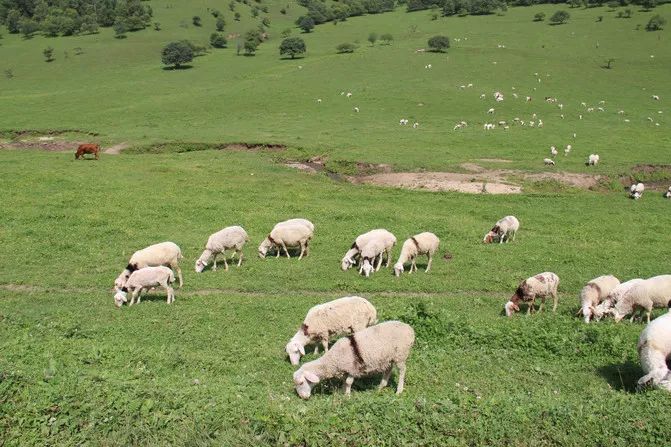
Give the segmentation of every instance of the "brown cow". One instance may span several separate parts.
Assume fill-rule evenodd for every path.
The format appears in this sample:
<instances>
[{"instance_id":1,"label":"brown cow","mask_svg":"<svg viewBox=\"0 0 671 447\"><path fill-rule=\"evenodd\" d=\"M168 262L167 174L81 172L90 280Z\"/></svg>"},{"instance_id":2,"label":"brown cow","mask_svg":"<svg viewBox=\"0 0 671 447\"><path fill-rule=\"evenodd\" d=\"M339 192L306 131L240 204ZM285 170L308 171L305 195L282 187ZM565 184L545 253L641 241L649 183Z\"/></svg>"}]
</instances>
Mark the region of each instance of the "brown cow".
<instances>
[{"instance_id":1,"label":"brown cow","mask_svg":"<svg viewBox=\"0 0 671 447\"><path fill-rule=\"evenodd\" d=\"M77 150L75 155L75 159L80 159L86 154L91 154L95 155L95 159L98 160L99 158L100 146L97 144L80 144Z\"/></svg>"}]
</instances>

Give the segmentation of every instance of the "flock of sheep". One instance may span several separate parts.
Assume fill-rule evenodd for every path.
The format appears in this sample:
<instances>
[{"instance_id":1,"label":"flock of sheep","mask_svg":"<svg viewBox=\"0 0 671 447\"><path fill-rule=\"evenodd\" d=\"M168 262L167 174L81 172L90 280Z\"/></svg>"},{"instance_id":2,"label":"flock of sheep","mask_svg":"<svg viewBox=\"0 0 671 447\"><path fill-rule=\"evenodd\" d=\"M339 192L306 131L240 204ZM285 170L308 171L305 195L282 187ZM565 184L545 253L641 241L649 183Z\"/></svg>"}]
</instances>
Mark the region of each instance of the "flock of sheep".
<instances>
[{"instance_id":1,"label":"flock of sheep","mask_svg":"<svg viewBox=\"0 0 671 447\"><path fill-rule=\"evenodd\" d=\"M298 365L307 345L314 344L317 354L320 343L324 350L323 356L302 366L293 376L298 395L305 399L309 398L312 388L322 380L345 376L345 393L349 394L353 379L377 373L384 374L379 388L385 387L395 365L399 370L397 394L403 391L407 357L414 342L414 330L404 322L392 321L377 324L377 311L370 302L360 297L346 297L312 307L307 314L300 328L287 344L285 350L292 364ZM641 335L638 347L645 376L639 380L639 387L651 385L671 390L671 374L665 362L671 354L671 313L649 322L654 307L671 307L671 274L644 279L633 279L622 283L612 275L592 279L582 290L580 296L582 314L587 324L611 314L616 322L630 314L632 322L636 312L646 313L648 326ZM135 252L115 282L114 304L118 307L139 303L141 292L160 286L166 290L168 305L176 300L172 284L178 279L181 288L183 281L179 260L183 258L180 248L174 242L163 242ZM341 261L341 269L345 271L358 264L360 274L367 276L380 270L386 257L386 267L390 266L392 250L398 239L386 229L374 229L357 237ZM258 255L264 259L273 249L278 258L283 252L289 258L289 248L300 248L299 259L309 254L309 244L314 235L315 225L307 219L297 218L277 223L258 247ZM540 312L549 296L553 301L553 312L557 309L559 277L553 272L543 272L522 281L503 309L508 318L520 310L520 304L527 303L527 314L534 313L536 297L541 299ZM232 252L232 259L237 256L239 267L243 259L243 247L250 238L241 226L231 226L211 235L195 265L195 271L200 273L212 262L212 271L217 269L217 256L221 254L227 271L226 251ZM409 274L417 270L416 260L421 254L428 257L426 272L430 270L433 256L439 248L440 240L434 233L424 232L407 239L393 268L395 276L400 276L405 270L405 264L410 263ZM519 220L513 216L505 216L484 236L483 243L506 243L514 241L520 226ZM336 335L347 335L340 339L329 349L329 338Z\"/></svg>"}]
</instances>

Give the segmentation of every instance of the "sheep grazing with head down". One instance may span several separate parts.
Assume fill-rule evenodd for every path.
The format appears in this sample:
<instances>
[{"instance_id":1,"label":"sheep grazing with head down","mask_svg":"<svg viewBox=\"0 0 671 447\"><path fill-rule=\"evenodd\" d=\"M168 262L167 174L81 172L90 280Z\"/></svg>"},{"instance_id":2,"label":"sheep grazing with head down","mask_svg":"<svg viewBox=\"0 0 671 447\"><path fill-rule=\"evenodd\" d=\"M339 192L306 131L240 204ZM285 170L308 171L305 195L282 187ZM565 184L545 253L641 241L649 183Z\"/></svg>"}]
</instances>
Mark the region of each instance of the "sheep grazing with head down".
<instances>
[{"instance_id":1,"label":"sheep grazing with head down","mask_svg":"<svg viewBox=\"0 0 671 447\"><path fill-rule=\"evenodd\" d=\"M260 257L264 259L271 248L276 248L276 257L280 256L281 249L283 249L287 258L290 258L287 247L300 247L299 261L304 256L309 255L309 249L308 245L314 234L314 227L310 222L303 219L291 219L293 220L277 223L268 236L263 240L259 246L258 251Z\"/></svg>"},{"instance_id":2,"label":"sheep grazing with head down","mask_svg":"<svg viewBox=\"0 0 671 447\"><path fill-rule=\"evenodd\" d=\"M174 272L169 268L164 266L159 266L155 267L145 267L135 271L130 275L123 288L117 291L114 297L115 306L120 307L127 302L127 293L131 292L131 299L129 306L134 305L136 298L138 305L140 302L140 296L143 290L148 290L155 287L163 287L167 293L167 303L170 304L175 301L174 290L171 285L175 282Z\"/></svg>"},{"instance_id":3,"label":"sheep grazing with head down","mask_svg":"<svg viewBox=\"0 0 671 447\"><path fill-rule=\"evenodd\" d=\"M357 259L360 258L360 254L363 247L373 240L383 240L387 249L387 266L389 265L391 254L391 250L396 243L396 238L392 233L385 229L374 229L357 237L354 242L341 261L341 269L345 271L357 264Z\"/></svg>"},{"instance_id":4,"label":"sheep grazing with head down","mask_svg":"<svg viewBox=\"0 0 671 447\"><path fill-rule=\"evenodd\" d=\"M666 198L671 198L671 187L669 187L667 191L664 193L663 197Z\"/></svg>"},{"instance_id":5,"label":"sheep grazing with head down","mask_svg":"<svg viewBox=\"0 0 671 447\"><path fill-rule=\"evenodd\" d=\"M316 343L314 353L318 354L319 342L323 347L325 352L328 352L329 337L342 334L350 334L363 329L377 322L377 313L375 307L364 298L353 296L338 299L312 307L308 312L300 328L287 344L285 349L292 365L298 365L301 356L305 354L305 346L312 343Z\"/></svg>"},{"instance_id":6,"label":"sheep grazing with head down","mask_svg":"<svg viewBox=\"0 0 671 447\"><path fill-rule=\"evenodd\" d=\"M555 312L558 304L557 290L559 282L559 277L555 274L551 272L545 272L536 275L525 280L520 284L515 293L505 305L505 312L508 317L512 317L513 313L520 310L519 302L528 302L527 314L533 313L535 309L535 298L541 297L541 305L539 311L543 310L545 300L549 295L553 300L553 312Z\"/></svg>"},{"instance_id":7,"label":"sheep grazing with head down","mask_svg":"<svg viewBox=\"0 0 671 447\"><path fill-rule=\"evenodd\" d=\"M612 309L622 297L627 292L635 285L643 281L643 279L637 278L621 283L611 290L610 292L604 300L594 308L593 315L594 320L598 321L605 316L612 314Z\"/></svg>"},{"instance_id":8,"label":"sheep grazing with head down","mask_svg":"<svg viewBox=\"0 0 671 447\"><path fill-rule=\"evenodd\" d=\"M519 229L520 224L518 219L514 216L506 216L495 223L495 226L485 235L483 242L487 244L492 242L498 239L499 243L509 242L511 237L514 242L516 234Z\"/></svg>"},{"instance_id":9,"label":"sheep grazing with head down","mask_svg":"<svg viewBox=\"0 0 671 447\"><path fill-rule=\"evenodd\" d=\"M167 266L177 273L179 281L180 288L183 283L182 273L178 263L183 258L180 247L172 242L163 242L155 244L135 252L131 257L126 268L118 277L115 281L115 288L118 290L125 286L126 282L133 272L142 268L160 266Z\"/></svg>"},{"instance_id":10,"label":"sheep grazing with head down","mask_svg":"<svg viewBox=\"0 0 671 447\"><path fill-rule=\"evenodd\" d=\"M611 275L604 275L591 280L587 284L582 290L580 294L581 308L585 323L589 323L590 319L594 318L597 312L595 308L609 296L609 295L620 283L619 279Z\"/></svg>"},{"instance_id":11,"label":"sheep grazing with head down","mask_svg":"<svg viewBox=\"0 0 671 447\"><path fill-rule=\"evenodd\" d=\"M232 226L223 229L211 235L208 239L205 249L195 264L195 272L201 273L212 259L213 265L212 271L216 271L217 267L217 255L222 254L224 260L225 270L228 271L228 265L225 258L225 250L233 250L233 257L238 254L238 267L241 265L243 257L242 250L249 238L245 230L239 226Z\"/></svg>"},{"instance_id":12,"label":"sheep grazing with head down","mask_svg":"<svg viewBox=\"0 0 671 447\"><path fill-rule=\"evenodd\" d=\"M630 187L630 197L636 200L640 199L645 189L645 185L644 184L639 182L640 183L632 184Z\"/></svg>"},{"instance_id":13,"label":"sheep grazing with head down","mask_svg":"<svg viewBox=\"0 0 671 447\"><path fill-rule=\"evenodd\" d=\"M671 308L668 312L649 323L640 335L637 347L642 368L645 375L638 380L637 385L638 391L650 386L654 386L671 392L671 373L668 367L668 363L671 358Z\"/></svg>"},{"instance_id":14,"label":"sheep grazing with head down","mask_svg":"<svg viewBox=\"0 0 671 447\"><path fill-rule=\"evenodd\" d=\"M368 278L372 272L376 272L380 270L386 248L385 242L380 239L374 239L363 247L361 253L362 262L359 270L359 274L363 273ZM377 259L377 266L374 265Z\"/></svg>"},{"instance_id":15,"label":"sheep grazing with head down","mask_svg":"<svg viewBox=\"0 0 671 447\"><path fill-rule=\"evenodd\" d=\"M667 307L671 301L671 275L660 275L639 282L634 285L626 292L622 296L611 310L614 319L617 323L629 314L633 314L630 320L633 322L636 311L640 310L641 315L645 312L649 324L653 308Z\"/></svg>"},{"instance_id":16,"label":"sheep grazing with head down","mask_svg":"<svg viewBox=\"0 0 671 447\"><path fill-rule=\"evenodd\" d=\"M586 165L591 166L597 165L599 162L599 160L600 158L598 154L590 154L587 161Z\"/></svg>"},{"instance_id":17,"label":"sheep grazing with head down","mask_svg":"<svg viewBox=\"0 0 671 447\"><path fill-rule=\"evenodd\" d=\"M353 382L355 378L363 377L378 373L383 373L383 377L379 385L379 389L384 388L387 384L394 366L398 366L399 372L396 394L401 394L404 388L404 383L406 368L406 362L415 340L414 330L407 324L397 321L388 321L357 332L350 336L339 339L325 355L318 359L304 364L293 374L293 378L297 393L302 399L308 399L311 395L313 387L322 380L345 377L344 393L350 395Z\"/></svg>"},{"instance_id":18,"label":"sheep grazing with head down","mask_svg":"<svg viewBox=\"0 0 671 447\"><path fill-rule=\"evenodd\" d=\"M416 262L417 256L422 255L427 255L428 259L428 263L425 272L430 270L433 256L439 247L440 241L436 235L430 232L423 232L412 237L406 240L403 245L398 259L394 267L394 273L398 278L404 270L404 263L411 261L411 266L409 272L417 271Z\"/></svg>"}]
</instances>

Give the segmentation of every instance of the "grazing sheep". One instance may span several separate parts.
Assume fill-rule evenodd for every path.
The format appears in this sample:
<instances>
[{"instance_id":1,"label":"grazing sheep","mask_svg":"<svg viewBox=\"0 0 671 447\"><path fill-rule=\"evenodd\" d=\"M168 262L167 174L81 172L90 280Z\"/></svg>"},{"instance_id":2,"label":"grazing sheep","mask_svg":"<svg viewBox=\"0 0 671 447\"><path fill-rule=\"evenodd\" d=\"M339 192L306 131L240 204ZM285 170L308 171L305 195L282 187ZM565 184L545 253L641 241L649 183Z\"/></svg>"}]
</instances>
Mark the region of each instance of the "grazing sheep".
<instances>
[{"instance_id":1,"label":"grazing sheep","mask_svg":"<svg viewBox=\"0 0 671 447\"><path fill-rule=\"evenodd\" d=\"M640 335L637 347L642 368L645 375L638 380L637 387L639 391L649 386L655 386L671 392L671 375L667 363L671 355L671 308L670 311L649 323Z\"/></svg>"},{"instance_id":2,"label":"grazing sheep","mask_svg":"<svg viewBox=\"0 0 671 447\"><path fill-rule=\"evenodd\" d=\"M287 344L285 349L292 365L298 365L301 356L305 354L305 346L311 343L322 343L324 352L328 352L329 337L341 334L351 334L376 323L377 319L377 313L375 307L364 298L353 296L338 299L312 307L308 312L300 328ZM315 348L314 353L318 354L319 344Z\"/></svg>"},{"instance_id":3,"label":"grazing sheep","mask_svg":"<svg viewBox=\"0 0 671 447\"><path fill-rule=\"evenodd\" d=\"M585 323L589 323L591 318L595 316L596 312L596 308L600 303L604 301L615 288L620 285L620 281L612 275L604 275L591 280L587 284L582 290L580 294L581 308Z\"/></svg>"},{"instance_id":4,"label":"grazing sheep","mask_svg":"<svg viewBox=\"0 0 671 447\"><path fill-rule=\"evenodd\" d=\"M599 305L594 308L593 317L596 321L598 321L605 316L612 313L612 309L625 293L635 285L643 281L643 279L637 278L624 282L615 287Z\"/></svg>"},{"instance_id":5,"label":"grazing sheep","mask_svg":"<svg viewBox=\"0 0 671 447\"><path fill-rule=\"evenodd\" d=\"M550 151L553 158L557 156L558 155L558 151L556 150L555 146L551 146Z\"/></svg>"},{"instance_id":6,"label":"grazing sheep","mask_svg":"<svg viewBox=\"0 0 671 447\"><path fill-rule=\"evenodd\" d=\"M590 154L588 158L588 160L586 164L589 166L597 165L599 161L600 158L598 154Z\"/></svg>"},{"instance_id":7,"label":"grazing sheep","mask_svg":"<svg viewBox=\"0 0 671 447\"><path fill-rule=\"evenodd\" d=\"M636 200L640 199L645 189L645 187L643 183L638 183L636 184L632 184L630 187L630 197Z\"/></svg>"},{"instance_id":8,"label":"grazing sheep","mask_svg":"<svg viewBox=\"0 0 671 447\"><path fill-rule=\"evenodd\" d=\"M549 158L546 158L543 160L545 165L549 165L554 166L555 164L555 162L553 160Z\"/></svg>"},{"instance_id":9,"label":"grazing sheep","mask_svg":"<svg viewBox=\"0 0 671 447\"><path fill-rule=\"evenodd\" d=\"M325 355L318 359L304 364L293 375L297 393L302 399L309 399L313 386L323 380L345 377L344 393L350 396L352 384L355 378L363 377L378 373L383 373L383 377L379 385L379 389L384 388L388 382L395 364L399 370L399 375L396 394L401 394L404 388L404 381L406 369L406 362L415 339L414 330L407 324L397 321L388 321L357 332L348 337L339 339Z\"/></svg>"},{"instance_id":10,"label":"grazing sheep","mask_svg":"<svg viewBox=\"0 0 671 447\"><path fill-rule=\"evenodd\" d=\"M404 263L411 260L411 266L409 272L417 271L416 261L417 256L425 254L428 258L428 263L425 272L430 270L434 253L438 250L440 241L436 235L430 232L423 232L406 240L403 245L398 259L394 267L394 273L398 278L404 270Z\"/></svg>"},{"instance_id":11,"label":"grazing sheep","mask_svg":"<svg viewBox=\"0 0 671 447\"><path fill-rule=\"evenodd\" d=\"M238 255L238 267L241 265L243 258L242 250L246 242L248 242L249 238L245 230L239 226L232 226L223 229L211 235L208 239L205 249L195 264L195 270L198 274L203 271L212 258L213 266L212 270L216 272L217 266L216 258L220 253L224 258L225 271L228 271L228 265L225 258L225 250L234 250L232 258Z\"/></svg>"},{"instance_id":12,"label":"grazing sheep","mask_svg":"<svg viewBox=\"0 0 671 447\"><path fill-rule=\"evenodd\" d=\"M499 243L509 242L511 235L514 242L516 233L519 229L520 224L518 219L514 216L506 216L496 222L495 226L486 234L483 240L484 243L492 243L498 236Z\"/></svg>"},{"instance_id":13,"label":"grazing sheep","mask_svg":"<svg viewBox=\"0 0 671 447\"><path fill-rule=\"evenodd\" d=\"M487 112L488 114L492 114L496 111L495 110L494 108L490 108Z\"/></svg>"},{"instance_id":14,"label":"grazing sheep","mask_svg":"<svg viewBox=\"0 0 671 447\"><path fill-rule=\"evenodd\" d=\"M414 130L415 129L419 127L419 123L418 122L414 122L412 126Z\"/></svg>"},{"instance_id":15,"label":"grazing sheep","mask_svg":"<svg viewBox=\"0 0 671 447\"><path fill-rule=\"evenodd\" d=\"M658 100L656 101L660 100L660 97L657 95L652 95L652 99L654 100Z\"/></svg>"},{"instance_id":16,"label":"grazing sheep","mask_svg":"<svg viewBox=\"0 0 671 447\"><path fill-rule=\"evenodd\" d=\"M567 144L564 150L566 156L571 152L572 148L571 144ZM575 139L575 136L574 137Z\"/></svg>"},{"instance_id":17,"label":"grazing sheep","mask_svg":"<svg viewBox=\"0 0 671 447\"><path fill-rule=\"evenodd\" d=\"M373 271L379 271L382 263L382 258L386 248L384 240L380 239L374 239L369 242L362 248L361 253L362 263L358 273L362 273L368 278ZM374 267L375 260L378 259L377 266Z\"/></svg>"},{"instance_id":18,"label":"grazing sheep","mask_svg":"<svg viewBox=\"0 0 671 447\"><path fill-rule=\"evenodd\" d=\"M352 97L352 93L350 92L349 91L346 95L347 98L351 98Z\"/></svg>"},{"instance_id":19,"label":"grazing sheep","mask_svg":"<svg viewBox=\"0 0 671 447\"><path fill-rule=\"evenodd\" d=\"M357 113L361 110L357 107L353 107L355 108L353 110Z\"/></svg>"},{"instance_id":20,"label":"grazing sheep","mask_svg":"<svg viewBox=\"0 0 671 447\"><path fill-rule=\"evenodd\" d=\"M170 268L163 266L145 267L134 271L130 276L123 287L115 293L114 300L116 307L120 307L127 302L127 293L131 291L131 300L128 306L132 306L137 298L138 305L140 302L141 291L160 286L164 288L167 293L167 303L170 304L175 301L174 291L171 285L175 280L174 273Z\"/></svg>"},{"instance_id":21,"label":"grazing sheep","mask_svg":"<svg viewBox=\"0 0 671 447\"><path fill-rule=\"evenodd\" d=\"M666 192L664 194L664 198L671 198L671 185Z\"/></svg>"},{"instance_id":22,"label":"grazing sheep","mask_svg":"<svg viewBox=\"0 0 671 447\"><path fill-rule=\"evenodd\" d=\"M314 232L315 228L314 224L310 221L306 219L302 218L293 218L278 223L274 226L276 227L284 225L289 225L298 224L303 225L310 229L310 231Z\"/></svg>"},{"instance_id":23,"label":"grazing sheep","mask_svg":"<svg viewBox=\"0 0 671 447\"><path fill-rule=\"evenodd\" d=\"M632 314L630 321L633 322L636 310L640 310L641 315L645 312L649 324L653 307L667 307L671 301L671 275L660 275L639 282L630 288L617 302L611 312L616 322L620 322L627 314Z\"/></svg>"},{"instance_id":24,"label":"grazing sheep","mask_svg":"<svg viewBox=\"0 0 671 447\"><path fill-rule=\"evenodd\" d=\"M553 297L553 312L555 312L558 304L557 291L559 280L558 276L551 272L545 272L536 275L525 280L520 284L515 293L507 303L504 308L507 316L511 317L515 311L519 311L519 301L528 302L527 314L533 313L535 309L535 301L536 297L541 297L541 305L538 311L542 311L547 296Z\"/></svg>"},{"instance_id":25,"label":"grazing sheep","mask_svg":"<svg viewBox=\"0 0 671 447\"><path fill-rule=\"evenodd\" d=\"M167 266L177 273L179 281L180 288L183 283L182 273L178 263L183 257L179 246L172 242L161 242L147 247L134 253L131 257L124 271L118 277L115 281L115 288L120 289L125 286L126 282L133 272L142 268L160 266Z\"/></svg>"},{"instance_id":26,"label":"grazing sheep","mask_svg":"<svg viewBox=\"0 0 671 447\"><path fill-rule=\"evenodd\" d=\"M385 229L375 229L366 233L359 235L355 240L350 249L341 260L341 267L344 272L356 264L356 258L360 257L360 253L363 247L368 244L371 240L378 239L384 239L388 248L387 251L387 266L389 265L391 254L391 249L396 243L396 238L392 233Z\"/></svg>"},{"instance_id":27,"label":"grazing sheep","mask_svg":"<svg viewBox=\"0 0 671 447\"><path fill-rule=\"evenodd\" d=\"M294 222L275 226L268 236L262 241L258 248L259 257L265 258L269 250L273 247L277 249L276 257L280 257L280 248L284 250L287 258L290 258L287 247L300 247L300 251L299 260L308 253L308 245L314 234L312 230L307 226L303 224Z\"/></svg>"}]
</instances>

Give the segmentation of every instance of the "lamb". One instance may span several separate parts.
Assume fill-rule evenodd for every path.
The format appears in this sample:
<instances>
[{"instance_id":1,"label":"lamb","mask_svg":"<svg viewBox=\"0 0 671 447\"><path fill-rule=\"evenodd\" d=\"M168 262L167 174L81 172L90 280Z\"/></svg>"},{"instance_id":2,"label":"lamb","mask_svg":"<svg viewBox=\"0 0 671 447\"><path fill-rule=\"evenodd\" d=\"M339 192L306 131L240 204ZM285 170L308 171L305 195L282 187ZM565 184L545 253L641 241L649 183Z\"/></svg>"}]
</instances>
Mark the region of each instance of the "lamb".
<instances>
[{"instance_id":1,"label":"lamb","mask_svg":"<svg viewBox=\"0 0 671 447\"><path fill-rule=\"evenodd\" d=\"M377 313L375 308L370 302L363 298L354 296L338 299L312 307L308 312L300 328L287 344L285 349L292 365L298 365L301 356L305 354L305 345L320 342L324 348L324 352L328 352L329 337L339 334L351 334L377 323ZM314 354L318 353L319 346L316 344Z\"/></svg>"},{"instance_id":2,"label":"lamb","mask_svg":"<svg viewBox=\"0 0 671 447\"><path fill-rule=\"evenodd\" d=\"M588 158L588 160L586 164L589 166L597 165L599 161L600 158L598 154L590 154Z\"/></svg>"},{"instance_id":3,"label":"lamb","mask_svg":"<svg viewBox=\"0 0 671 447\"><path fill-rule=\"evenodd\" d=\"M303 399L309 399L313 386L322 380L345 377L344 393L349 396L354 379L371 375L377 373L383 373L383 377L379 385L379 389L384 388L388 382L395 364L399 370L399 375L396 394L401 394L404 388L404 382L406 370L406 362L415 339L414 330L407 324L397 321L388 321L357 332L348 337L339 339L325 355L318 359L304 364L301 368L294 372L293 377L297 394Z\"/></svg>"},{"instance_id":4,"label":"lamb","mask_svg":"<svg viewBox=\"0 0 671 447\"><path fill-rule=\"evenodd\" d=\"M671 375L667 363L671 354L671 308L670 311L656 319L647 325L640 335L637 347L642 368L645 375L638 380L636 389L641 390L649 386L655 386L671 392Z\"/></svg>"},{"instance_id":5,"label":"lamb","mask_svg":"<svg viewBox=\"0 0 671 447\"><path fill-rule=\"evenodd\" d=\"M515 311L519 311L519 301L529 302L527 310L527 315L535 311L535 300L537 296L542 299L539 311L542 311L546 297L551 296L553 299L553 312L555 312L558 304L557 291L559 282L559 278L555 273L549 272L546 272L536 275L525 280L521 283L514 294L504 307L507 316L511 317Z\"/></svg>"},{"instance_id":6,"label":"lamb","mask_svg":"<svg viewBox=\"0 0 671 447\"><path fill-rule=\"evenodd\" d=\"M163 287L167 293L167 303L170 304L175 301L174 290L171 285L175 280L174 273L170 268L163 266L157 266L155 267L145 267L134 271L130 276L123 287L115 293L114 300L116 307L120 308L123 304L127 302L127 293L131 291L131 300L128 306L132 306L137 298L138 305L140 302L140 296L142 291L159 286Z\"/></svg>"},{"instance_id":7,"label":"lamb","mask_svg":"<svg viewBox=\"0 0 671 447\"><path fill-rule=\"evenodd\" d=\"M359 257L362 248L372 240L377 239L384 239L388 248L387 253L387 267L390 261L391 249L396 243L396 238L392 233L385 229L374 229L357 237L351 247L341 261L341 267L344 272L356 264L356 258Z\"/></svg>"},{"instance_id":8,"label":"lamb","mask_svg":"<svg viewBox=\"0 0 671 447\"><path fill-rule=\"evenodd\" d=\"M620 284L613 289L602 302L594 308L593 319L599 321L602 317L611 313L614 306L630 288L643 281L643 279L635 278Z\"/></svg>"},{"instance_id":9,"label":"lamb","mask_svg":"<svg viewBox=\"0 0 671 447\"><path fill-rule=\"evenodd\" d=\"M259 257L265 258L268 252L272 247L276 247L277 253L276 257L280 257L280 248L284 249L287 258L290 258L287 247L300 247L300 254L298 259L301 260L308 252L308 245L314 234L307 225L295 223L286 223L282 225L276 225L267 237L261 243L258 248Z\"/></svg>"},{"instance_id":10,"label":"lamb","mask_svg":"<svg viewBox=\"0 0 671 447\"><path fill-rule=\"evenodd\" d=\"M620 285L620 280L611 275L604 275L591 280L587 284L582 290L580 294L581 308L585 323L589 323L591 318L595 317L596 311L596 306L603 302L616 287Z\"/></svg>"},{"instance_id":11,"label":"lamb","mask_svg":"<svg viewBox=\"0 0 671 447\"><path fill-rule=\"evenodd\" d=\"M611 311L616 322L620 322L627 314L632 314L630 321L633 321L637 309L640 309L641 315L645 310L648 324L649 323L653 307L667 307L671 301L671 275L659 275L637 283L633 286L620 298Z\"/></svg>"},{"instance_id":12,"label":"lamb","mask_svg":"<svg viewBox=\"0 0 671 447\"><path fill-rule=\"evenodd\" d=\"M380 239L374 239L364 246L361 251L362 264L359 270L359 274L363 273L368 278L373 271L379 271L381 267L383 254L384 254L386 249L384 240ZM374 269L374 264L377 258L378 260L377 266Z\"/></svg>"},{"instance_id":13,"label":"lamb","mask_svg":"<svg viewBox=\"0 0 671 447\"><path fill-rule=\"evenodd\" d=\"M671 185L666 192L664 194L664 198L671 198Z\"/></svg>"},{"instance_id":14,"label":"lamb","mask_svg":"<svg viewBox=\"0 0 671 447\"><path fill-rule=\"evenodd\" d=\"M543 160L545 165L549 165L554 166L555 164L555 163L552 159L548 158L544 158L544 160Z\"/></svg>"},{"instance_id":15,"label":"lamb","mask_svg":"<svg viewBox=\"0 0 671 447\"><path fill-rule=\"evenodd\" d=\"M163 266L169 267L177 273L179 281L180 288L183 283L182 273L178 263L183 257L179 246L172 242L161 242L147 247L134 253L131 257L125 269L118 277L115 281L115 288L120 289L125 286L126 282L133 272L142 268L148 267Z\"/></svg>"},{"instance_id":16,"label":"lamb","mask_svg":"<svg viewBox=\"0 0 671 447\"><path fill-rule=\"evenodd\" d=\"M242 249L249 238L245 230L239 226L232 226L223 229L211 235L208 239L205 249L195 264L195 271L201 274L212 258L213 264L212 271L216 271L217 267L216 257L221 253L224 258L225 271L228 271L228 265L225 258L225 250L234 250L232 258L238 255L238 262L237 266L240 267L243 259Z\"/></svg>"},{"instance_id":17,"label":"lamb","mask_svg":"<svg viewBox=\"0 0 671 447\"><path fill-rule=\"evenodd\" d=\"M425 254L428 258L428 263L425 272L430 270L433 256L439 247L440 240L436 235L430 232L423 232L412 237L406 240L402 247L401 253L394 267L394 273L398 278L404 270L404 262L411 261L410 273L417 271L416 262L417 256Z\"/></svg>"},{"instance_id":18,"label":"lamb","mask_svg":"<svg viewBox=\"0 0 671 447\"><path fill-rule=\"evenodd\" d=\"M511 235L514 242L516 233L519 229L520 224L518 219L514 216L506 216L495 223L495 225L485 236L483 243L491 243L498 237L500 243L509 242Z\"/></svg>"},{"instance_id":19,"label":"lamb","mask_svg":"<svg viewBox=\"0 0 671 447\"><path fill-rule=\"evenodd\" d=\"M494 108L490 108L487 112L488 114L492 114L496 111L495 110Z\"/></svg>"}]
</instances>

